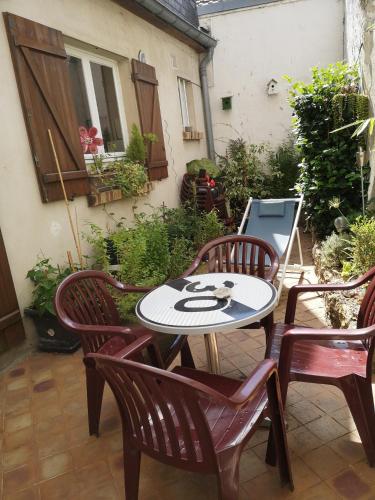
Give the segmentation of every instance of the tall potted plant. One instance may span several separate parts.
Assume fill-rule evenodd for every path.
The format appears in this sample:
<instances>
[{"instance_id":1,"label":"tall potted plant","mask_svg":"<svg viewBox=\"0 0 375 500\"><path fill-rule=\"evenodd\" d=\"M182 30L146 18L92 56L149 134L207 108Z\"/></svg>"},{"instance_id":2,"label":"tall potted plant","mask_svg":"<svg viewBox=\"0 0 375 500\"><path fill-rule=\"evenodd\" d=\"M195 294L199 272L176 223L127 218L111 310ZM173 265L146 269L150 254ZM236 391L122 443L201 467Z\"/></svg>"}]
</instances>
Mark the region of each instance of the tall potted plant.
<instances>
[{"instance_id":1,"label":"tall potted plant","mask_svg":"<svg viewBox=\"0 0 375 500\"><path fill-rule=\"evenodd\" d=\"M54 352L73 352L79 348L80 344L79 338L76 334L67 331L61 327L56 317L53 305L53 301L56 290L58 286L73 270L69 267L52 266L48 257L37 262L35 266L27 272L27 276L34 284L32 305L25 309L25 314L33 319L39 339L38 344L38 348L43 351Z\"/></svg>"}]
</instances>

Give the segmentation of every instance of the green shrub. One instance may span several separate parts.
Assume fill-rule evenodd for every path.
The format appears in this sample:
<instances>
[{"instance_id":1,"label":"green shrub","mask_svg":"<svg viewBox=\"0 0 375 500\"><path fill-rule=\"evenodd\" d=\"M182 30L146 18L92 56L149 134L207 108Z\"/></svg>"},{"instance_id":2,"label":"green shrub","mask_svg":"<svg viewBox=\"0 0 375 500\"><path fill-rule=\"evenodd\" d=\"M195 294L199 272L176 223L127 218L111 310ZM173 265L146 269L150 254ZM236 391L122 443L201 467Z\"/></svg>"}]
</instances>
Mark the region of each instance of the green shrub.
<instances>
[{"instance_id":1,"label":"green shrub","mask_svg":"<svg viewBox=\"0 0 375 500\"><path fill-rule=\"evenodd\" d=\"M93 249L93 258L96 266L105 270L109 269L109 258L108 251L109 243L113 245L119 265L118 279L126 283L141 286L157 286L172 278L179 276L192 262L199 248L209 240L224 234L224 226L219 220L216 212L200 213L193 208L187 206L174 209L156 209L151 215L139 214L135 216L134 226L127 228L122 226L106 236L101 229L94 225L90 225L91 233L85 237ZM132 293L125 296L115 296L121 315L126 318L135 319L134 308L141 295Z\"/></svg>"},{"instance_id":2,"label":"green shrub","mask_svg":"<svg viewBox=\"0 0 375 500\"><path fill-rule=\"evenodd\" d=\"M321 263L322 267L329 269L336 269L338 270L342 268L342 263L348 258L350 246L350 243L348 234L341 234L333 233L326 238L323 242L321 246Z\"/></svg>"},{"instance_id":3,"label":"green shrub","mask_svg":"<svg viewBox=\"0 0 375 500\"><path fill-rule=\"evenodd\" d=\"M303 158L301 163L298 183L298 189L305 194L305 213L307 222L315 231L318 237L323 237L331 233L333 229L333 221L327 204L331 198L339 194L342 200L342 211L346 214L361 208L361 188L360 173L356 166L356 153L358 146L358 140L351 137L352 129L346 129L338 133L331 133L335 128L335 123L349 124L356 120L356 107L349 105L350 99L333 100L339 94L358 92L357 82L358 78L357 68L353 68L345 64L339 62L324 69L312 68L312 83L294 82L290 94L290 103L294 111L294 125L297 136L297 144Z\"/></svg>"},{"instance_id":4,"label":"green shrub","mask_svg":"<svg viewBox=\"0 0 375 500\"><path fill-rule=\"evenodd\" d=\"M351 264L351 271L353 275L360 275L365 273L371 268L375 266L375 219L367 217L358 217L355 223L351 224L350 228L353 234L353 237L351 241L351 251L352 255Z\"/></svg>"},{"instance_id":5,"label":"green shrub","mask_svg":"<svg viewBox=\"0 0 375 500\"><path fill-rule=\"evenodd\" d=\"M270 185L269 186L270 196L273 198L287 198L292 196L297 181L299 170L299 162L302 160L299 152L295 145L292 137L288 137L275 151L269 151L267 161L270 173L269 178Z\"/></svg>"},{"instance_id":6,"label":"green shrub","mask_svg":"<svg viewBox=\"0 0 375 500\"><path fill-rule=\"evenodd\" d=\"M234 140L230 140L227 149L226 156L220 158L220 165L221 171L220 178L225 188L226 197L229 201L235 219L239 220L242 216L249 198L249 197L260 198L265 198L270 197L270 181L269 177L266 173L266 167L262 157L265 152L265 145L260 145L248 144L242 138Z\"/></svg>"}]
</instances>

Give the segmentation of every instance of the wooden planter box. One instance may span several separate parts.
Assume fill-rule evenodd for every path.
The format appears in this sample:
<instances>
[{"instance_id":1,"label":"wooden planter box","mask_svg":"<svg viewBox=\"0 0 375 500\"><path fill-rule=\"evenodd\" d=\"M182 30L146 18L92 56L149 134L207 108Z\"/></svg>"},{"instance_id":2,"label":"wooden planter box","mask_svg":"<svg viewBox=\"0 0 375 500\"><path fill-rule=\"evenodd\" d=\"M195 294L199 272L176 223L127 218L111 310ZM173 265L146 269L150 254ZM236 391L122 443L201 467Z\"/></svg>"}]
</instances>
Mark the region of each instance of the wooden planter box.
<instances>
[{"instance_id":1,"label":"wooden planter box","mask_svg":"<svg viewBox=\"0 0 375 500\"><path fill-rule=\"evenodd\" d=\"M89 179L91 190L90 194L88 196L88 206L93 207L120 200L126 199L120 189L114 185L111 185L109 182L113 175L109 172L104 174L90 174ZM147 182L140 196L147 195L153 188L152 182ZM108 183L104 181L104 179L108 180Z\"/></svg>"}]
</instances>

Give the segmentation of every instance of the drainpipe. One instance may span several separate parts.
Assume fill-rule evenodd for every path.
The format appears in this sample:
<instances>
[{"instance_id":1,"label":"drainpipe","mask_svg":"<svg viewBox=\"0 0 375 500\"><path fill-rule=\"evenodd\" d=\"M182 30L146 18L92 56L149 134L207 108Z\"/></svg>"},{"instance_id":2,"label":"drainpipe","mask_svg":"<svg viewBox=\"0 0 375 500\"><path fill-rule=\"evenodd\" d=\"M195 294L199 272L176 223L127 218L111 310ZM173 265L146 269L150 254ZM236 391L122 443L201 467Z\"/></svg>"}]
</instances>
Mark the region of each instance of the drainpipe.
<instances>
[{"instance_id":1,"label":"drainpipe","mask_svg":"<svg viewBox=\"0 0 375 500\"><path fill-rule=\"evenodd\" d=\"M207 51L203 59L201 60L199 68L200 75L203 104L205 127L207 141L208 157L213 161L215 161L215 152L213 132L212 121L212 116L210 103L208 82L207 73L207 67L213 57L214 47L210 47Z\"/></svg>"}]
</instances>

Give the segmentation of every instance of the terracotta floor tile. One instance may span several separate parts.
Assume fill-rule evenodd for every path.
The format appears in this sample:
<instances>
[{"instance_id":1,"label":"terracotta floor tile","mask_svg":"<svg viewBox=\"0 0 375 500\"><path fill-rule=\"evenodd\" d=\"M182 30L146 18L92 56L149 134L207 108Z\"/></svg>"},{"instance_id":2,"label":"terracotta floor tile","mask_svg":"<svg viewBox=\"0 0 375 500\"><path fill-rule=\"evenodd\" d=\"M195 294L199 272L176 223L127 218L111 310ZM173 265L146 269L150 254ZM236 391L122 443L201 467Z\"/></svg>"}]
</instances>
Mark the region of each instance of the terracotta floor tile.
<instances>
[{"instance_id":1,"label":"terracotta floor tile","mask_svg":"<svg viewBox=\"0 0 375 500\"><path fill-rule=\"evenodd\" d=\"M34 430L32 426L30 426L16 432L8 433L4 433L4 439L3 446L5 451L10 451L15 449L21 446L28 444L32 441L34 434Z\"/></svg>"},{"instance_id":2,"label":"terracotta floor tile","mask_svg":"<svg viewBox=\"0 0 375 500\"><path fill-rule=\"evenodd\" d=\"M356 432L352 432L341 437L331 442L327 445L330 447L346 461L348 465L357 463L365 458L365 456L362 444Z\"/></svg>"},{"instance_id":3,"label":"terracotta floor tile","mask_svg":"<svg viewBox=\"0 0 375 500\"><path fill-rule=\"evenodd\" d=\"M2 461L4 470L9 470L23 465L28 463L34 457L35 453L35 449L32 442L28 443L8 451L4 450L2 454Z\"/></svg>"},{"instance_id":4,"label":"terracotta floor tile","mask_svg":"<svg viewBox=\"0 0 375 500\"><path fill-rule=\"evenodd\" d=\"M336 493L335 494L334 490L324 483L319 483L321 484L316 485L299 494L298 499L301 500L340 500L343 498Z\"/></svg>"},{"instance_id":5,"label":"terracotta floor tile","mask_svg":"<svg viewBox=\"0 0 375 500\"><path fill-rule=\"evenodd\" d=\"M315 420L324 415L324 412L320 409L314 404L310 401L306 400L301 400L295 404L288 407L288 412L300 422L303 424L306 424L314 420Z\"/></svg>"},{"instance_id":6,"label":"terracotta floor tile","mask_svg":"<svg viewBox=\"0 0 375 500\"><path fill-rule=\"evenodd\" d=\"M356 425L351 415L349 408L347 406L343 406L345 407L339 409L332 413L331 414L331 415L335 420L346 428L350 431L355 431L356 429Z\"/></svg>"},{"instance_id":7,"label":"terracotta floor tile","mask_svg":"<svg viewBox=\"0 0 375 500\"><path fill-rule=\"evenodd\" d=\"M347 434L347 429L337 422L334 419L327 415L322 416L322 417L307 424L306 427L321 439L322 441L327 442L335 439L343 435Z\"/></svg>"},{"instance_id":8,"label":"terracotta floor tile","mask_svg":"<svg viewBox=\"0 0 375 500\"><path fill-rule=\"evenodd\" d=\"M368 462L365 460L356 463L351 466L351 469L357 473L364 481L370 485L371 485L372 490L374 493L374 498L375 496L375 470L374 468L369 466Z\"/></svg>"},{"instance_id":9,"label":"terracotta floor tile","mask_svg":"<svg viewBox=\"0 0 375 500\"><path fill-rule=\"evenodd\" d=\"M29 379L26 377L17 377L19 378L12 379L7 383L6 387L7 391L11 391L28 388L30 383Z\"/></svg>"},{"instance_id":10,"label":"terracotta floor tile","mask_svg":"<svg viewBox=\"0 0 375 500\"><path fill-rule=\"evenodd\" d=\"M12 379L20 377L23 377L26 373L26 368L20 365L18 365L17 368L11 370L7 373L7 377L8 379Z\"/></svg>"},{"instance_id":11,"label":"terracotta floor tile","mask_svg":"<svg viewBox=\"0 0 375 500\"><path fill-rule=\"evenodd\" d=\"M100 460L100 457L92 457L92 460L98 460L82 468L75 470L76 475L82 484L82 491L87 492L92 491L104 485L109 483L112 479L112 477L108 463L104 460Z\"/></svg>"},{"instance_id":12,"label":"terracotta floor tile","mask_svg":"<svg viewBox=\"0 0 375 500\"><path fill-rule=\"evenodd\" d=\"M242 482L247 480L252 479L261 474L267 471L267 467L264 461L259 458L254 452L249 449L242 454L240 462L240 481Z\"/></svg>"},{"instance_id":13,"label":"terracotta floor tile","mask_svg":"<svg viewBox=\"0 0 375 500\"><path fill-rule=\"evenodd\" d=\"M12 413L21 409L25 409L23 410L28 412L31 402L29 390L24 388L14 391L7 392L5 396L4 411L5 415Z\"/></svg>"},{"instance_id":14,"label":"terracotta floor tile","mask_svg":"<svg viewBox=\"0 0 375 500\"><path fill-rule=\"evenodd\" d=\"M276 470L272 471L269 471L249 481L242 483L242 487L246 492L248 496L247 498L262 499L268 500L269 499L275 500L291 498L297 498L297 495L292 496L292 494L287 486L283 488L281 487L278 475Z\"/></svg>"},{"instance_id":15,"label":"terracotta floor tile","mask_svg":"<svg viewBox=\"0 0 375 500\"><path fill-rule=\"evenodd\" d=\"M52 434L56 434L60 432L64 429L64 419L62 415L57 415L59 416L44 419L40 420L36 420L34 427L36 436L42 438L47 435Z\"/></svg>"},{"instance_id":16,"label":"terracotta floor tile","mask_svg":"<svg viewBox=\"0 0 375 500\"><path fill-rule=\"evenodd\" d=\"M371 492L371 488L356 472L351 469L347 469L343 471L338 475L330 480L329 483L337 493L346 499L353 500L357 500L365 497Z\"/></svg>"},{"instance_id":17,"label":"terracotta floor tile","mask_svg":"<svg viewBox=\"0 0 375 500\"><path fill-rule=\"evenodd\" d=\"M302 426L287 433L288 435L288 440L289 448L294 451L298 455L302 456L312 450L318 448L324 444L323 441L304 426Z\"/></svg>"},{"instance_id":18,"label":"terracotta floor tile","mask_svg":"<svg viewBox=\"0 0 375 500\"><path fill-rule=\"evenodd\" d=\"M82 491L82 486L73 472L71 472L40 483L40 490L41 500L74 500L79 499Z\"/></svg>"},{"instance_id":19,"label":"terracotta floor tile","mask_svg":"<svg viewBox=\"0 0 375 500\"><path fill-rule=\"evenodd\" d=\"M69 444L63 429L58 433L45 433L40 436L36 437L36 444L38 455L40 459L63 452L67 450L69 446Z\"/></svg>"},{"instance_id":20,"label":"terracotta floor tile","mask_svg":"<svg viewBox=\"0 0 375 500\"><path fill-rule=\"evenodd\" d=\"M327 391L321 393L317 395L314 399L314 404L324 411L326 413L331 414L344 407L347 407L347 404L343 395L342 394L336 395L331 392L327 390Z\"/></svg>"},{"instance_id":21,"label":"terracotta floor tile","mask_svg":"<svg viewBox=\"0 0 375 500\"><path fill-rule=\"evenodd\" d=\"M4 500L40 500L39 487L35 486L37 487L31 487L19 492L13 492L4 495Z\"/></svg>"},{"instance_id":22,"label":"terracotta floor tile","mask_svg":"<svg viewBox=\"0 0 375 500\"><path fill-rule=\"evenodd\" d=\"M92 463L93 457L99 457L103 459L107 457L108 453L107 443L103 440L94 436L91 436L89 441L79 446L70 449L73 459L74 467L78 469Z\"/></svg>"},{"instance_id":23,"label":"terracotta floor tile","mask_svg":"<svg viewBox=\"0 0 375 500\"><path fill-rule=\"evenodd\" d=\"M94 490L87 491L84 487L82 492L78 500L123 500L123 494L120 494L117 489L115 484L111 481L108 482L98 487Z\"/></svg>"},{"instance_id":24,"label":"terracotta floor tile","mask_svg":"<svg viewBox=\"0 0 375 500\"><path fill-rule=\"evenodd\" d=\"M339 455L335 453L332 449L327 446L323 446L319 448L308 453L303 456L303 460L319 477L323 479L327 479L335 475L342 470L347 466L346 461Z\"/></svg>"},{"instance_id":25,"label":"terracotta floor tile","mask_svg":"<svg viewBox=\"0 0 375 500\"><path fill-rule=\"evenodd\" d=\"M44 365L44 367L40 369L34 369L31 376L31 380L33 384L37 384L39 383L53 378L53 375L51 370L50 369L46 369Z\"/></svg>"},{"instance_id":26,"label":"terracotta floor tile","mask_svg":"<svg viewBox=\"0 0 375 500\"><path fill-rule=\"evenodd\" d=\"M4 473L3 478L3 482L4 494L9 494L17 492L26 489L31 486L36 482L37 478L36 464L32 460L30 462L20 467Z\"/></svg>"},{"instance_id":27,"label":"terracotta floor tile","mask_svg":"<svg viewBox=\"0 0 375 500\"><path fill-rule=\"evenodd\" d=\"M39 471L40 479L43 480L50 479L55 477L66 473L73 469L73 463L71 454L67 452L62 452L64 453L59 453L40 460L39 467Z\"/></svg>"}]
</instances>

